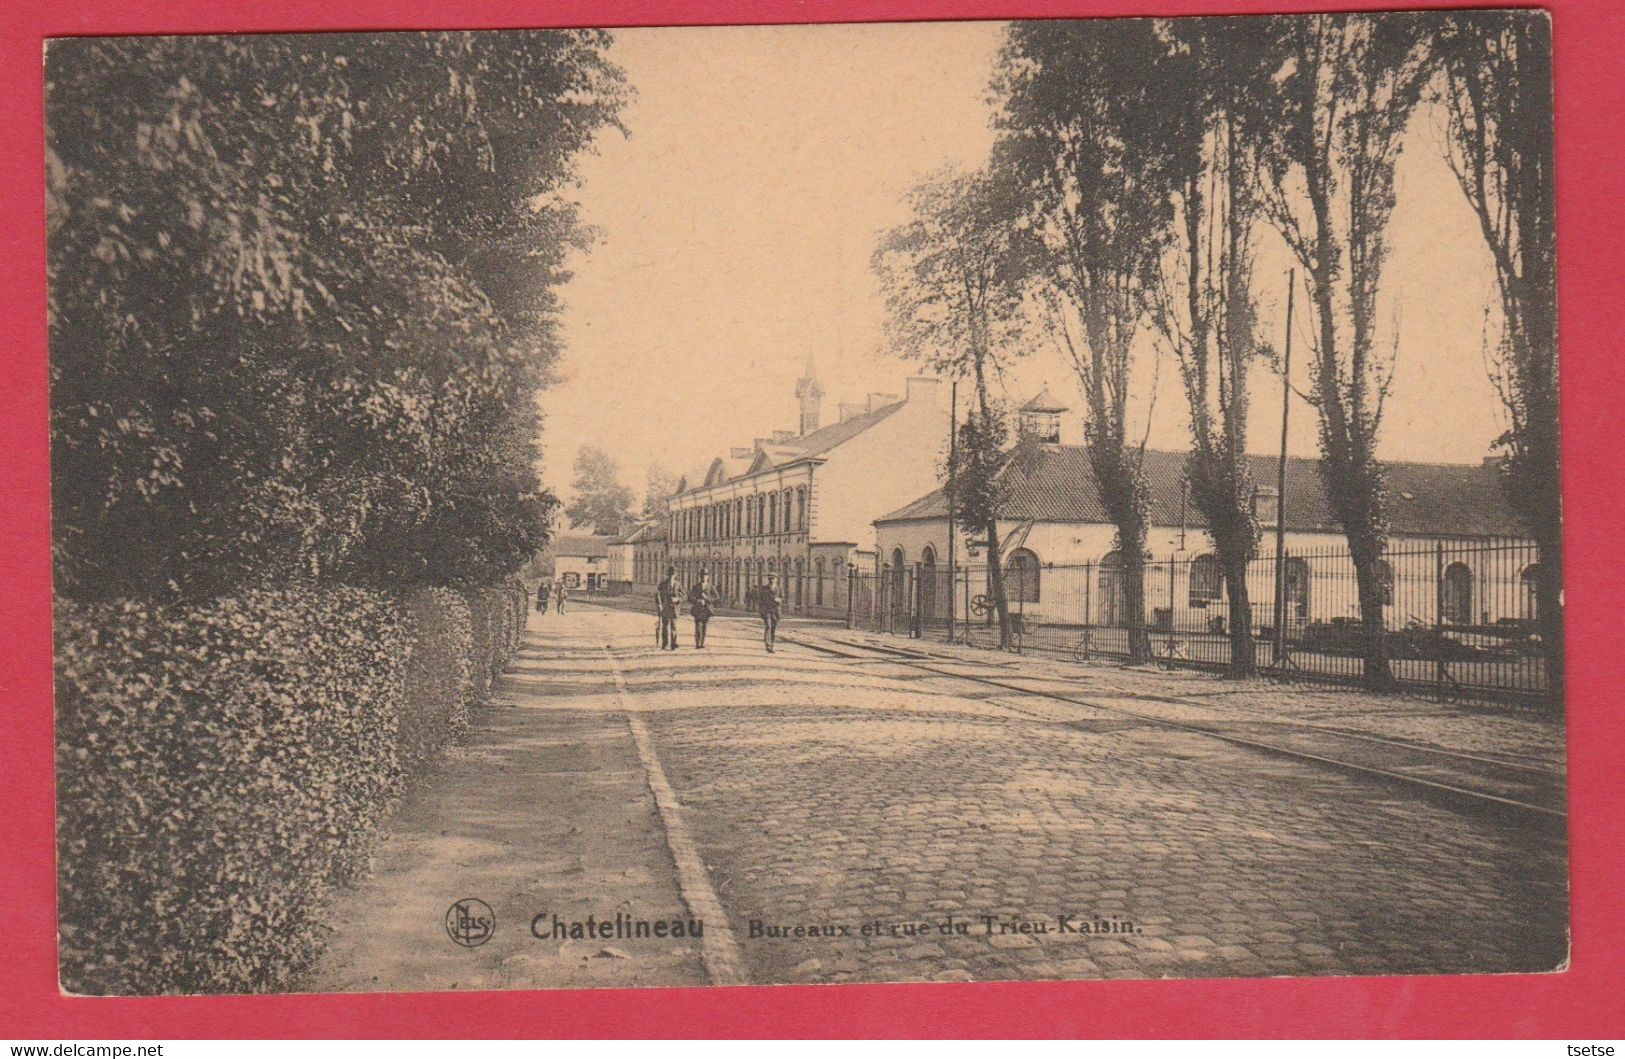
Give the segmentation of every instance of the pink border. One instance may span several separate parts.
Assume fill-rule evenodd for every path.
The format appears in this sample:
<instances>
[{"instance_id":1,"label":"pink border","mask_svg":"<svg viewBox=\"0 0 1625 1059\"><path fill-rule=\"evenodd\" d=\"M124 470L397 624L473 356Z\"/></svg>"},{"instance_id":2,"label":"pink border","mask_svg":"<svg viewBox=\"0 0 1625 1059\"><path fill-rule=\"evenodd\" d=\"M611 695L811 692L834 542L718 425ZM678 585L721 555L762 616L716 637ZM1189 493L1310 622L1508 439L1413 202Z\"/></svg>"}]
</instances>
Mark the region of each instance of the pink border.
<instances>
[{"instance_id":1,"label":"pink border","mask_svg":"<svg viewBox=\"0 0 1625 1059\"><path fill-rule=\"evenodd\" d=\"M26 1038L702 1036L1481 1037L1615 1038L1625 1031L1625 907L1625 813L1619 809L1625 722L1610 675L1625 658L1610 606L1625 595L1618 424L1625 416L1625 362L1612 352L1625 330L1619 281L1625 198L1625 9L1610 0L1551 0L1557 57L1557 139L1568 533L1573 902L1573 966L1564 974L1533 976L976 984L221 998L91 999L59 996L54 976L49 538L46 439L41 41L53 35L527 26L814 22L1247 12L1393 6L1364 2L1240 0L822 0L629 0L625 2L465 0L453 5L421 0L286 0L244 6L228 0L124 0L117 4L16 0L0 16L0 201L0 434L6 455L0 462L0 566L6 590L0 613L0 862L6 863L6 951L0 955L0 1035Z\"/></svg>"}]
</instances>

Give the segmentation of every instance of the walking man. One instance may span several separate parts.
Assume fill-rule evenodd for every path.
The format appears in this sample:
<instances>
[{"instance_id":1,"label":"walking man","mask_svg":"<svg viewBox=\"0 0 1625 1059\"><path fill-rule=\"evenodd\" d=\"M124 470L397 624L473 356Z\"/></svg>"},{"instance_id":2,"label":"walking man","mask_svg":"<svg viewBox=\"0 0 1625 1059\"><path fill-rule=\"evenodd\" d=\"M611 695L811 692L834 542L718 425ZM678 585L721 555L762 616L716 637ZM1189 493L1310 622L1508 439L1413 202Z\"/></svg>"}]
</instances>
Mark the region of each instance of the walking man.
<instances>
[{"instance_id":1,"label":"walking man","mask_svg":"<svg viewBox=\"0 0 1625 1059\"><path fill-rule=\"evenodd\" d=\"M660 622L658 639L660 648L673 650L677 648L676 620L682 595L681 586L676 577L675 566L668 566L665 577L657 587L656 596Z\"/></svg>"},{"instance_id":2,"label":"walking man","mask_svg":"<svg viewBox=\"0 0 1625 1059\"><path fill-rule=\"evenodd\" d=\"M538 585L537 604L537 611L546 614L548 608L551 587L551 583L544 581Z\"/></svg>"},{"instance_id":3,"label":"walking man","mask_svg":"<svg viewBox=\"0 0 1625 1059\"><path fill-rule=\"evenodd\" d=\"M764 624L764 641L767 652L771 653L775 652L776 629L781 613L782 598L777 591L774 574L768 572L765 582L757 587L756 594L757 607Z\"/></svg>"},{"instance_id":4,"label":"walking man","mask_svg":"<svg viewBox=\"0 0 1625 1059\"><path fill-rule=\"evenodd\" d=\"M717 596L708 579L708 571L702 569L695 584L691 588L687 597L690 611L694 620L696 649L704 649L707 625L712 613L712 609L717 600Z\"/></svg>"},{"instance_id":5,"label":"walking man","mask_svg":"<svg viewBox=\"0 0 1625 1059\"><path fill-rule=\"evenodd\" d=\"M564 583L561 582L554 587L555 608L556 612L562 614L564 610L564 606L567 596L567 589Z\"/></svg>"}]
</instances>

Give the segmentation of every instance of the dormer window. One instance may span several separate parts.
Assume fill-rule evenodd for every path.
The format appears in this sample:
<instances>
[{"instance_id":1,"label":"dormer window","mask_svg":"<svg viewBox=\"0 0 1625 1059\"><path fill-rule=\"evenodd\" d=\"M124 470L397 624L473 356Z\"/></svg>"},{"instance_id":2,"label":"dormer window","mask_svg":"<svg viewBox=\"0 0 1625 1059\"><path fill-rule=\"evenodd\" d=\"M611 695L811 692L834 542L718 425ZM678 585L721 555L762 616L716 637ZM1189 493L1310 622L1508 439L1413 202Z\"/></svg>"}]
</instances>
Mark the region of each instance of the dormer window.
<instances>
[{"instance_id":1,"label":"dormer window","mask_svg":"<svg viewBox=\"0 0 1625 1059\"><path fill-rule=\"evenodd\" d=\"M1277 524L1280 510L1278 489L1272 487L1261 486L1254 489L1253 504L1254 515L1260 525L1273 526Z\"/></svg>"},{"instance_id":2,"label":"dormer window","mask_svg":"<svg viewBox=\"0 0 1625 1059\"><path fill-rule=\"evenodd\" d=\"M1068 408L1054 398L1047 387L1018 409L1018 427L1021 433L1032 437L1042 443L1059 444L1061 434L1061 416Z\"/></svg>"}]
</instances>

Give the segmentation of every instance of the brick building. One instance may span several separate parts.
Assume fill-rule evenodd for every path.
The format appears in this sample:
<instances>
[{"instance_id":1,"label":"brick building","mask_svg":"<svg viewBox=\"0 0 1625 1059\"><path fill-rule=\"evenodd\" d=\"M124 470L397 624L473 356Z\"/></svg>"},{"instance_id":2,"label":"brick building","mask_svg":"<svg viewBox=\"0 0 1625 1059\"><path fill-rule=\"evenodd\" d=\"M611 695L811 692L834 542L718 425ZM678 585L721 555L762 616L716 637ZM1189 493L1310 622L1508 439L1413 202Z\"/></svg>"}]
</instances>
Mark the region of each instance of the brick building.
<instances>
[{"instance_id":1,"label":"brick building","mask_svg":"<svg viewBox=\"0 0 1625 1059\"><path fill-rule=\"evenodd\" d=\"M933 378L910 378L903 394L870 394L862 404L840 404L836 422L822 426L820 403L824 393L811 363L797 387L799 431L779 431L721 455L679 483L666 526L670 558L686 583L705 568L726 600L739 601L770 572L776 573L789 610L844 612L847 565L872 566L873 520L934 486L948 437L949 415L941 384Z\"/></svg>"}]
</instances>

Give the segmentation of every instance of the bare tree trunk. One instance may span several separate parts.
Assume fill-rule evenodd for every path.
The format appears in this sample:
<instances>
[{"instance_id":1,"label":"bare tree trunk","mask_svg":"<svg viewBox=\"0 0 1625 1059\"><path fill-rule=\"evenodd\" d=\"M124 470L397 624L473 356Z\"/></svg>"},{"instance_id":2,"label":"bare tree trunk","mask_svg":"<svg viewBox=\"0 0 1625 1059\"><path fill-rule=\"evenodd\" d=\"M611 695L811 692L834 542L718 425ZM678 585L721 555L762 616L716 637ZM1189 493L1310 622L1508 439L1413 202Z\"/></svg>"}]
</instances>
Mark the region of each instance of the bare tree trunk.
<instances>
[{"instance_id":1,"label":"bare tree trunk","mask_svg":"<svg viewBox=\"0 0 1625 1059\"><path fill-rule=\"evenodd\" d=\"M1388 588L1380 574L1377 564L1381 557L1381 546L1373 539L1349 533L1350 549L1355 568L1364 646L1363 665L1363 684L1374 691L1391 691L1397 689L1397 682L1393 675L1389 659L1389 645L1384 614Z\"/></svg>"},{"instance_id":2,"label":"bare tree trunk","mask_svg":"<svg viewBox=\"0 0 1625 1059\"><path fill-rule=\"evenodd\" d=\"M986 537L988 557L989 585L992 592L994 608L999 626L1001 648L1008 648L1011 644L1011 633L1007 595L1005 588L995 510L984 526ZM978 353L973 360L973 369L976 394L981 422L985 425L992 421L992 403L988 392L985 368L987 359L985 353Z\"/></svg>"},{"instance_id":3,"label":"bare tree trunk","mask_svg":"<svg viewBox=\"0 0 1625 1059\"><path fill-rule=\"evenodd\" d=\"M989 579L993 597L994 611L999 626L1000 642L1001 647L1008 648L1012 641L1008 602L1006 594L996 522L990 521L985 527L987 546Z\"/></svg>"},{"instance_id":4,"label":"bare tree trunk","mask_svg":"<svg viewBox=\"0 0 1625 1059\"><path fill-rule=\"evenodd\" d=\"M1151 643L1146 624L1145 587L1146 570L1145 549L1146 529L1142 525L1119 527L1120 545L1126 582L1124 591L1125 621L1128 631L1130 661L1139 663L1148 662L1152 657Z\"/></svg>"},{"instance_id":5,"label":"bare tree trunk","mask_svg":"<svg viewBox=\"0 0 1625 1059\"><path fill-rule=\"evenodd\" d=\"M1560 708L1563 696L1563 656L1560 451L1555 282L1554 183L1552 175L1550 25L1542 13L1484 11L1452 22L1441 38L1446 75L1444 97L1450 121L1445 155L1476 215L1496 269L1503 318L1502 361L1490 369L1510 421L1504 441L1510 451L1502 484L1511 505L1524 521L1539 549L1536 616L1551 702Z\"/></svg>"},{"instance_id":6,"label":"bare tree trunk","mask_svg":"<svg viewBox=\"0 0 1625 1059\"><path fill-rule=\"evenodd\" d=\"M1218 548L1225 577L1225 589L1228 601L1228 613L1231 659L1226 675L1232 678L1242 678L1257 675L1255 640L1252 631L1252 609L1247 581L1249 561L1245 554L1239 558L1234 556L1233 550L1220 544Z\"/></svg>"}]
</instances>

